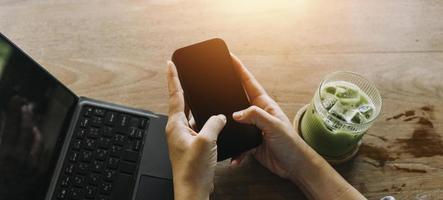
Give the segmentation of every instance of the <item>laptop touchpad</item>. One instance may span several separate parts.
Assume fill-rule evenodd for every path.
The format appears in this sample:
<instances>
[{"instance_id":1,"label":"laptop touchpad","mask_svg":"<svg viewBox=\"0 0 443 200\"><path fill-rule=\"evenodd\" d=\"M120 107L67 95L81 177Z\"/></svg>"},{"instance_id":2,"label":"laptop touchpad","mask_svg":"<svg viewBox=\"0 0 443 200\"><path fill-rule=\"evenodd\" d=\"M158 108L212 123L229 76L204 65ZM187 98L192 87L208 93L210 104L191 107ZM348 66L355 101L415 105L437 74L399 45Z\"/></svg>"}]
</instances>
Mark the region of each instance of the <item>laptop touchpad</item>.
<instances>
[{"instance_id":1,"label":"laptop touchpad","mask_svg":"<svg viewBox=\"0 0 443 200\"><path fill-rule=\"evenodd\" d=\"M172 180L153 177L151 176L141 176L140 179L139 185L136 197L136 200L173 200L173 184Z\"/></svg>"}]
</instances>

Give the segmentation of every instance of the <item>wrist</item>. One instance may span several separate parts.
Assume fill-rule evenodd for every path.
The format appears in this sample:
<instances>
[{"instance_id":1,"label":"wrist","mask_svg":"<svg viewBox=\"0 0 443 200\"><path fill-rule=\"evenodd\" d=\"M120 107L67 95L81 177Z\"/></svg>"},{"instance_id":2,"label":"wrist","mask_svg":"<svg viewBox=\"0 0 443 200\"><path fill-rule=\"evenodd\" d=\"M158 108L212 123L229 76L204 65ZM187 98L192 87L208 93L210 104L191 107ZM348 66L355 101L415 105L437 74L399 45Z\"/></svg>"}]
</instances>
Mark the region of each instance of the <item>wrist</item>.
<instances>
[{"instance_id":1,"label":"wrist","mask_svg":"<svg viewBox=\"0 0 443 200\"><path fill-rule=\"evenodd\" d=\"M294 169L290 175L289 179L294 183L311 199L364 199L364 197L335 171L324 158L318 154L303 141L303 142L297 146L300 147L299 152L303 160L299 160L298 164L294 166Z\"/></svg>"},{"instance_id":2,"label":"wrist","mask_svg":"<svg viewBox=\"0 0 443 200\"><path fill-rule=\"evenodd\" d=\"M174 176L173 180L174 190L174 199L179 200L186 200L190 199L201 200L208 200L211 190L211 188L209 184L198 183L198 181L196 180L189 180L189 178L177 175L178 176Z\"/></svg>"},{"instance_id":3,"label":"wrist","mask_svg":"<svg viewBox=\"0 0 443 200\"><path fill-rule=\"evenodd\" d=\"M296 152L297 157L295 161L293 163L293 169L292 169L290 174L289 175L289 179L294 182L296 180L306 178L307 172L316 171L320 171L324 169L325 165L328 165L327 161L317 153L300 137L298 137L295 141L296 144L294 148L294 152Z\"/></svg>"},{"instance_id":4,"label":"wrist","mask_svg":"<svg viewBox=\"0 0 443 200\"><path fill-rule=\"evenodd\" d=\"M292 172L289 177L290 180L295 183L300 183L309 182L316 178L315 173L319 173L324 171L324 167L328 164L324 159L314 157L310 159L309 158L304 160L304 161L299 163Z\"/></svg>"},{"instance_id":5,"label":"wrist","mask_svg":"<svg viewBox=\"0 0 443 200\"><path fill-rule=\"evenodd\" d=\"M196 187L188 186L183 183L176 183L174 180L174 199L179 200L187 200L191 199L200 200L209 200L209 198L210 192L206 190L200 189L202 188Z\"/></svg>"}]
</instances>

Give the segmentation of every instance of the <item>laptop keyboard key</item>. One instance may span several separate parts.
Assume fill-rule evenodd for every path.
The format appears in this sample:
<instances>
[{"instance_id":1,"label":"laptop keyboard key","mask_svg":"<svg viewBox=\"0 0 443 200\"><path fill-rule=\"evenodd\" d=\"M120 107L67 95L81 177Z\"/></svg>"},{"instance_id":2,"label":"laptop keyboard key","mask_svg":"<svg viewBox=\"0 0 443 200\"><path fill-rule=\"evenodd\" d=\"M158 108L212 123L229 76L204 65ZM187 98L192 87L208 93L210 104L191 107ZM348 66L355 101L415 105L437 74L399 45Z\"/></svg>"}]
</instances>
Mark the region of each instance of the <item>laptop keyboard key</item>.
<instances>
[{"instance_id":1,"label":"laptop keyboard key","mask_svg":"<svg viewBox=\"0 0 443 200\"><path fill-rule=\"evenodd\" d=\"M129 134L130 130L130 128L128 127L120 127L116 129L116 133L118 134L127 136Z\"/></svg>"},{"instance_id":2,"label":"laptop keyboard key","mask_svg":"<svg viewBox=\"0 0 443 200\"><path fill-rule=\"evenodd\" d=\"M111 157L109 159L108 157L107 163L107 167L111 169L116 169L118 168L119 160L119 159Z\"/></svg>"},{"instance_id":3,"label":"laptop keyboard key","mask_svg":"<svg viewBox=\"0 0 443 200\"><path fill-rule=\"evenodd\" d=\"M57 197L59 200L63 200L68 198L68 189L64 188L62 188L59 192L57 196Z\"/></svg>"},{"instance_id":4,"label":"laptop keyboard key","mask_svg":"<svg viewBox=\"0 0 443 200\"><path fill-rule=\"evenodd\" d=\"M97 108L94 109L94 114L95 116L104 117L105 116L105 112L107 112L103 109Z\"/></svg>"},{"instance_id":5,"label":"laptop keyboard key","mask_svg":"<svg viewBox=\"0 0 443 200\"><path fill-rule=\"evenodd\" d=\"M100 177L102 177L98 174L94 173L90 173L88 177L88 182L92 185L98 186L100 183Z\"/></svg>"},{"instance_id":6,"label":"laptop keyboard key","mask_svg":"<svg viewBox=\"0 0 443 200\"><path fill-rule=\"evenodd\" d=\"M94 161L91 165L91 167L92 171L100 173L103 169L104 167L104 163L101 161Z\"/></svg>"},{"instance_id":7,"label":"laptop keyboard key","mask_svg":"<svg viewBox=\"0 0 443 200\"><path fill-rule=\"evenodd\" d=\"M129 123L129 126L132 127L138 127L140 122L139 118L135 117L132 117Z\"/></svg>"},{"instance_id":8,"label":"laptop keyboard key","mask_svg":"<svg viewBox=\"0 0 443 200\"><path fill-rule=\"evenodd\" d=\"M71 163L67 165L64 171L65 171L66 174L72 174L74 172L75 166L75 165Z\"/></svg>"},{"instance_id":9,"label":"laptop keyboard key","mask_svg":"<svg viewBox=\"0 0 443 200\"><path fill-rule=\"evenodd\" d=\"M84 143L84 148L89 150L93 150L96 149L97 143L96 145L96 141L95 139L87 138Z\"/></svg>"},{"instance_id":10,"label":"laptop keyboard key","mask_svg":"<svg viewBox=\"0 0 443 200\"><path fill-rule=\"evenodd\" d=\"M79 155L78 152L71 152L70 157L69 155L69 160L72 162L77 162L78 160Z\"/></svg>"},{"instance_id":11,"label":"laptop keyboard key","mask_svg":"<svg viewBox=\"0 0 443 200\"><path fill-rule=\"evenodd\" d=\"M147 125L149 121L150 120L142 118L140 121L139 126L139 128L144 129L146 129Z\"/></svg>"},{"instance_id":12,"label":"laptop keyboard key","mask_svg":"<svg viewBox=\"0 0 443 200\"><path fill-rule=\"evenodd\" d=\"M113 181L116 175L116 172L112 170L105 170L104 175L104 180L109 182Z\"/></svg>"},{"instance_id":13,"label":"laptop keyboard key","mask_svg":"<svg viewBox=\"0 0 443 200\"><path fill-rule=\"evenodd\" d=\"M133 162L137 162L138 158L138 155L140 155L136 152L126 150L126 151L123 152L123 159L127 161Z\"/></svg>"},{"instance_id":14,"label":"laptop keyboard key","mask_svg":"<svg viewBox=\"0 0 443 200\"><path fill-rule=\"evenodd\" d=\"M88 132L87 136L90 138L98 138L100 134L99 135L99 130L98 128L90 127L88 130Z\"/></svg>"},{"instance_id":15,"label":"laptop keyboard key","mask_svg":"<svg viewBox=\"0 0 443 200\"><path fill-rule=\"evenodd\" d=\"M75 140L73 144L73 149L75 150L79 150L81 147L82 141L80 140Z\"/></svg>"},{"instance_id":16,"label":"laptop keyboard key","mask_svg":"<svg viewBox=\"0 0 443 200\"><path fill-rule=\"evenodd\" d=\"M66 175L62 177L61 182L61 186L66 187L68 187L70 184L71 180L71 176L66 176Z\"/></svg>"},{"instance_id":17,"label":"laptop keyboard key","mask_svg":"<svg viewBox=\"0 0 443 200\"><path fill-rule=\"evenodd\" d=\"M133 142L132 149L132 150L137 151L139 151L141 148L142 142L140 140L136 140Z\"/></svg>"},{"instance_id":18,"label":"laptop keyboard key","mask_svg":"<svg viewBox=\"0 0 443 200\"><path fill-rule=\"evenodd\" d=\"M108 151L103 149L97 149L95 153L95 158L98 160L104 161L106 158L108 154Z\"/></svg>"},{"instance_id":19,"label":"laptop keyboard key","mask_svg":"<svg viewBox=\"0 0 443 200\"><path fill-rule=\"evenodd\" d=\"M87 174L88 172L88 164L84 163L78 163L76 169L76 173L81 174Z\"/></svg>"},{"instance_id":20,"label":"laptop keyboard key","mask_svg":"<svg viewBox=\"0 0 443 200\"><path fill-rule=\"evenodd\" d=\"M93 153L90 151L82 151L80 156L80 160L84 162L90 162L92 161Z\"/></svg>"},{"instance_id":21,"label":"laptop keyboard key","mask_svg":"<svg viewBox=\"0 0 443 200\"><path fill-rule=\"evenodd\" d=\"M121 155L122 148L121 146L113 145L110 150L110 155L114 157L120 157Z\"/></svg>"},{"instance_id":22,"label":"laptop keyboard key","mask_svg":"<svg viewBox=\"0 0 443 200\"><path fill-rule=\"evenodd\" d=\"M85 128L89 126L90 121L89 118L83 118L80 122L80 127L81 127Z\"/></svg>"},{"instance_id":23,"label":"laptop keyboard key","mask_svg":"<svg viewBox=\"0 0 443 200\"><path fill-rule=\"evenodd\" d=\"M105 124L113 126L116 123L117 119L117 114L114 112L107 112L106 116L105 117Z\"/></svg>"},{"instance_id":24,"label":"laptop keyboard key","mask_svg":"<svg viewBox=\"0 0 443 200\"><path fill-rule=\"evenodd\" d=\"M112 184L104 182L102 184L101 182L100 191L101 193L106 194L110 194L112 189Z\"/></svg>"},{"instance_id":25,"label":"laptop keyboard key","mask_svg":"<svg viewBox=\"0 0 443 200\"><path fill-rule=\"evenodd\" d=\"M84 116L87 117L88 117L92 116L93 110L93 108L91 107L87 107L83 110L86 110L84 112Z\"/></svg>"},{"instance_id":26,"label":"laptop keyboard key","mask_svg":"<svg viewBox=\"0 0 443 200\"><path fill-rule=\"evenodd\" d=\"M82 195L82 190L79 188L71 188L69 192L69 199L72 200L77 200L81 199Z\"/></svg>"},{"instance_id":27,"label":"laptop keyboard key","mask_svg":"<svg viewBox=\"0 0 443 200\"><path fill-rule=\"evenodd\" d=\"M93 186L87 186L85 189L85 197L89 199L93 199L95 196L97 192L97 188Z\"/></svg>"},{"instance_id":28,"label":"laptop keyboard key","mask_svg":"<svg viewBox=\"0 0 443 200\"><path fill-rule=\"evenodd\" d=\"M142 139L144 135L144 134L143 130L139 129L136 131L136 133L135 137L138 139Z\"/></svg>"},{"instance_id":29,"label":"laptop keyboard key","mask_svg":"<svg viewBox=\"0 0 443 200\"><path fill-rule=\"evenodd\" d=\"M132 126L129 130L129 137L131 138L135 138L136 136L137 128L133 127Z\"/></svg>"},{"instance_id":30,"label":"laptop keyboard key","mask_svg":"<svg viewBox=\"0 0 443 200\"><path fill-rule=\"evenodd\" d=\"M104 118L95 116L93 117L92 117L91 121L91 125L96 127L100 127L102 126L104 122Z\"/></svg>"},{"instance_id":31,"label":"laptop keyboard key","mask_svg":"<svg viewBox=\"0 0 443 200\"><path fill-rule=\"evenodd\" d=\"M104 149L109 149L111 146L111 139L103 137L101 137L100 139L99 137L98 143L98 147Z\"/></svg>"},{"instance_id":32,"label":"laptop keyboard key","mask_svg":"<svg viewBox=\"0 0 443 200\"><path fill-rule=\"evenodd\" d=\"M80 175L76 175L73 180L75 185L78 186L82 187L84 182L85 182L84 177Z\"/></svg>"},{"instance_id":33,"label":"laptop keyboard key","mask_svg":"<svg viewBox=\"0 0 443 200\"><path fill-rule=\"evenodd\" d=\"M102 135L109 138L113 136L114 135L113 132L113 128L105 126L105 127L102 128Z\"/></svg>"},{"instance_id":34,"label":"laptop keyboard key","mask_svg":"<svg viewBox=\"0 0 443 200\"><path fill-rule=\"evenodd\" d=\"M125 114L121 114L119 117L118 123L120 127L125 127L129 124L128 123L130 117L129 116Z\"/></svg>"},{"instance_id":35,"label":"laptop keyboard key","mask_svg":"<svg viewBox=\"0 0 443 200\"><path fill-rule=\"evenodd\" d=\"M116 134L115 136L114 134L113 140L114 144L121 146L122 146L126 143L125 142L126 139L124 135Z\"/></svg>"},{"instance_id":36,"label":"laptop keyboard key","mask_svg":"<svg viewBox=\"0 0 443 200\"><path fill-rule=\"evenodd\" d=\"M86 134L86 130L84 129L79 129L81 130L77 130L75 133L75 137L80 139L84 138Z\"/></svg>"},{"instance_id":37,"label":"laptop keyboard key","mask_svg":"<svg viewBox=\"0 0 443 200\"><path fill-rule=\"evenodd\" d=\"M120 162L120 171L124 173L131 174L131 175L134 174L136 167L136 165L132 163L124 162Z\"/></svg>"}]
</instances>

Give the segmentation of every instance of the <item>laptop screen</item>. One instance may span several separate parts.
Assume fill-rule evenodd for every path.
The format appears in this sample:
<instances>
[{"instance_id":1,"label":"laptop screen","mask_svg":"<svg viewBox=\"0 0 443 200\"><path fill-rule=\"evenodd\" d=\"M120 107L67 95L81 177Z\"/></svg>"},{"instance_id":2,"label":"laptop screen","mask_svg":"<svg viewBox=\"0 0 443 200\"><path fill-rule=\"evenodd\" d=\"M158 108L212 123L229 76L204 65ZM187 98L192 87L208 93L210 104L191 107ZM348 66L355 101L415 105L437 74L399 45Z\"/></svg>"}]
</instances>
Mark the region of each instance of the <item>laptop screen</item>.
<instances>
[{"instance_id":1,"label":"laptop screen","mask_svg":"<svg viewBox=\"0 0 443 200\"><path fill-rule=\"evenodd\" d=\"M5 37L0 34L0 199L17 200L33 199L37 200L45 198L67 129L68 121L77 101L77 97L36 63L8 41Z\"/></svg>"}]
</instances>

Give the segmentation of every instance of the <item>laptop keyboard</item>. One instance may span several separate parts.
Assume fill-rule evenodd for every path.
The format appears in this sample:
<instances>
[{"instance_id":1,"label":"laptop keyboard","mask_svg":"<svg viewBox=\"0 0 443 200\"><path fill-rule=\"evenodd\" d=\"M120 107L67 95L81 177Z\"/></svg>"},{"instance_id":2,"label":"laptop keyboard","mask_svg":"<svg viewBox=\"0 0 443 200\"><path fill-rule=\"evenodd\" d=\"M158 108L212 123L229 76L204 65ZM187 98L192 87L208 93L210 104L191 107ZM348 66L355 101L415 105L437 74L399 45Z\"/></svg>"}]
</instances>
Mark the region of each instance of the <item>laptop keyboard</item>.
<instances>
[{"instance_id":1,"label":"laptop keyboard","mask_svg":"<svg viewBox=\"0 0 443 200\"><path fill-rule=\"evenodd\" d=\"M90 200L125 200L131 198L133 191L144 142L145 133L149 125L149 119L137 116L96 107L87 106L83 108L69 147L58 182L54 199L61 200L81 200L85 199Z\"/></svg>"}]
</instances>

